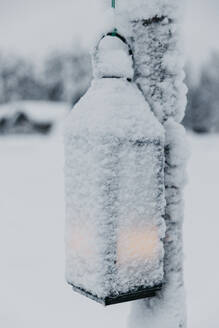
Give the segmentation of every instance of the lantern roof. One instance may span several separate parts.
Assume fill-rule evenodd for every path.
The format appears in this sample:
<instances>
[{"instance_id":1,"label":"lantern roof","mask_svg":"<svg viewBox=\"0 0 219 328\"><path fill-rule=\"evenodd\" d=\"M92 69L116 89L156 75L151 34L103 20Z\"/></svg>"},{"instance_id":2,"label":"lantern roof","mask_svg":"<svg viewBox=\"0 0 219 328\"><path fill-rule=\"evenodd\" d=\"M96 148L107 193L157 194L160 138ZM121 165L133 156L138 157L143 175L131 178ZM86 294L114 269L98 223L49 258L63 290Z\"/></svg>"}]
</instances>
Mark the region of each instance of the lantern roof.
<instances>
[{"instance_id":1,"label":"lantern roof","mask_svg":"<svg viewBox=\"0 0 219 328\"><path fill-rule=\"evenodd\" d=\"M83 98L78 102L68 117L66 123L65 132L74 136L83 134L84 137L90 137L94 136L99 137L109 135L121 138L128 138L137 140L139 139L156 138L163 139L164 133L164 129L152 112L149 105L145 100L142 94L136 85L123 79L118 79L113 78L109 79L94 79L90 88Z\"/></svg>"}]
</instances>

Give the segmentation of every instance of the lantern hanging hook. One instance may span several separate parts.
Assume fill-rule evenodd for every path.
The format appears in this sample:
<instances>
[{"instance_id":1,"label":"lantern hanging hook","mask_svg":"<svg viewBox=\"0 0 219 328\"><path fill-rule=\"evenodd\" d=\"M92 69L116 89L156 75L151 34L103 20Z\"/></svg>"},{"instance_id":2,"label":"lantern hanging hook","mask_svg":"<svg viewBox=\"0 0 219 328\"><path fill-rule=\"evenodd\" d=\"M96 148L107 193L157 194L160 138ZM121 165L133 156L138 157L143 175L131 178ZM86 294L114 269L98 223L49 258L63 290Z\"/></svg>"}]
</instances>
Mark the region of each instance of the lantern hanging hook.
<instances>
[{"instance_id":1,"label":"lantern hanging hook","mask_svg":"<svg viewBox=\"0 0 219 328\"><path fill-rule=\"evenodd\" d=\"M95 48L95 53L97 53L99 48L100 43L104 38L108 36L115 37L119 39L125 44L127 45L129 55L132 56L132 60L133 58L133 52L131 46L127 41L125 37L123 35L119 34L117 29L116 30L115 28L113 32L109 32L102 35L102 36L98 42Z\"/></svg>"},{"instance_id":2,"label":"lantern hanging hook","mask_svg":"<svg viewBox=\"0 0 219 328\"><path fill-rule=\"evenodd\" d=\"M116 0L112 0L112 7L114 14L114 28L112 32L112 35L115 36L117 36L115 35L119 32L118 31L116 27Z\"/></svg>"}]
</instances>

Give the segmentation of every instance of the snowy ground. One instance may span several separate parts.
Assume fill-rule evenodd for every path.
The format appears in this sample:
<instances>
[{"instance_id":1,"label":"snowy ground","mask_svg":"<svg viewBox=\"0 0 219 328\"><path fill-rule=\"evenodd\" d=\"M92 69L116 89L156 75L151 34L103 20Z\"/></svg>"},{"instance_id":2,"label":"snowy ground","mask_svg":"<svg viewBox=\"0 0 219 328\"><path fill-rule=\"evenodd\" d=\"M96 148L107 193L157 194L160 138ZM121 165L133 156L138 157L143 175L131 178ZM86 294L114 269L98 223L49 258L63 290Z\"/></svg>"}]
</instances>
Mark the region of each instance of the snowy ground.
<instances>
[{"instance_id":1,"label":"snowy ground","mask_svg":"<svg viewBox=\"0 0 219 328\"><path fill-rule=\"evenodd\" d=\"M70 327L83 328L89 326L93 328L110 328L114 327L125 328L130 304L117 305L105 309L100 305L72 292L71 288L67 286L64 280L64 245L63 241L64 219L63 178L63 151L61 137L54 135L48 138L41 137L23 138L0 138L0 214L0 259L1 263L0 278L0 328L66 328ZM186 218L185 229L186 277L189 319L189 328L219 328L219 290L218 235L219 223L218 219L219 151L219 136L205 137L189 136L192 154L189 166L189 174L190 182L186 189Z\"/></svg>"}]
</instances>

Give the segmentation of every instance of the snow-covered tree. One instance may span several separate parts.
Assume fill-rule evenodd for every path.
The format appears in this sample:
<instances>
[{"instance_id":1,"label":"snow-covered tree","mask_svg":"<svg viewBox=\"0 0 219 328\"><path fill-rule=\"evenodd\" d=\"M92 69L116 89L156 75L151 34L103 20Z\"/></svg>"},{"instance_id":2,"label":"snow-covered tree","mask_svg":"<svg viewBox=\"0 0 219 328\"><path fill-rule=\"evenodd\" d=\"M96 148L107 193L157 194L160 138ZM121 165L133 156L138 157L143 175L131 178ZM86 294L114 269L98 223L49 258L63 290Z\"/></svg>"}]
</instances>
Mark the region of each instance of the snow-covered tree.
<instances>
[{"instance_id":1,"label":"snow-covered tree","mask_svg":"<svg viewBox=\"0 0 219 328\"><path fill-rule=\"evenodd\" d=\"M184 121L185 126L189 128L198 133L208 133L212 132L219 131L219 67L219 57L218 53L213 53L210 57L208 61L201 67L200 77L197 83L194 84L192 80L191 81L192 70L190 66L188 66L188 72L187 77L189 90L188 97L188 104Z\"/></svg>"},{"instance_id":2,"label":"snow-covered tree","mask_svg":"<svg viewBox=\"0 0 219 328\"><path fill-rule=\"evenodd\" d=\"M133 306L129 327L166 328L179 328L186 327L186 321L184 297L183 272L182 230L183 218L183 208L182 189L184 184L186 152L185 145L185 135L183 127L179 123L183 119L186 101L186 88L183 83L184 76L182 55L180 50L179 23L179 16L182 9L180 4L173 0L165 1L160 0L154 1L143 1L141 2L142 14L138 19L131 19L132 29L133 29L132 42L134 49L136 83L138 84L155 115L164 125L166 133L165 170L166 205L165 221L167 230L164 244L165 248L164 270L165 274L165 280L164 287L160 294L154 299L136 302Z\"/></svg>"},{"instance_id":3,"label":"snow-covered tree","mask_svg":"<svg viewBox=\"0 0 219 328\"><path fill-rule=\"evenodd\" d=\"M48 91L48 96L50 100L57 101L65 101L71 104L75 104L86 91L90 83L91 75L91 65L90 58L87 52L78 45L75 45L74 49L66 51L57 51L49 55L45 63L44 76L44 82L46 87Z\"/></svg>"},{"instance_id":4,"label":"snow-covered tree","mask_svg":"<svg viewBox=\"0 0 219 328\"><path fill-rule=\"evenodd\" d=\"M39 78L36 73L35 67L33 63L25 58L13 55L7 54L2 54L0 57L0 103L6 103L11 101L24 100L34 99L35 100L42 99L46 99L46 91Z\"/></svg>"},{"instance_id":5,"label":"snow-covered tree","mask_svg":"<svg viewBox=\"0 0 219 328\"><path fill-rule=\"evenodd\" d=\"M10 54L0 54L0 103L6 103L11 101L26 100L41 100L64 101L72 105L77 102L87 89L89 85L91 77L91 64L88 52L83 49L78 44L72 49L53 52L39 65L26 58Z\"/></svg>"}]
</instances>

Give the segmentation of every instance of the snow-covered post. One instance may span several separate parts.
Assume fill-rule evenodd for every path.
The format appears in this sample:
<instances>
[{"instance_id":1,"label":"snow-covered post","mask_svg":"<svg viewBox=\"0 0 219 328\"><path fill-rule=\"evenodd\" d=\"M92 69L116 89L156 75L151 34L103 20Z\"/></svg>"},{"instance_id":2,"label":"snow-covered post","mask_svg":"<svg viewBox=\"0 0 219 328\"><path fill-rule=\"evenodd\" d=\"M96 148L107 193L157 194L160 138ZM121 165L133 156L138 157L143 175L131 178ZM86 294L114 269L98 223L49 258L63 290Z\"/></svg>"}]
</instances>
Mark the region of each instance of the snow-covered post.
<instances>
[{"instance_id":1,"label":"snow-covered post","mask_svg":"<svg viewBox=\"0 0 219 328\"><path fill-rule=\"evenodd\" d=\"M131 37L135 62L135 80L154 113L166 129L165 168L166 211L165 215L166 227L164 270L165 274L165 284L163 289L157 297L133 303L129 324L129 327L134 328L142 327L149 328L179 328L186 327L186 318L183 276L183 252L182 237L183 215L183 200L182 193L185 177L185 166L187 154L185 143L185 132L180 123L184 114L186 99L186 88L183 83L183 64L180 46L179 20L182 9L181 5L175 0L161 0L153 1L139 0L136 6L136 17L130 16L131 26Z\"/></svg>"},{"instance_id":2,"label":"snow-covered post","mask_svg":"<svg viewBox=\"0 0 219 328\"><path fill-rule=\"evenodd\" d=\"M179 34L178 23L180 8L177 0L119 0L116 8L113 0L111 14L112 21L105 30L105 37L101 41L94 56L94 80L88 92L71 113L65 129L66 172L67 256L67 279L74 289L107 305L109 299L115 303L115 298L120 301L137 299L136 295L142 287L154 287L161 279L164 283L161 291L154 297L134 302L129 324L130 328L185 328L186 324L184 297L182 239L183 208L182 191L184 185L186 154L184 128L179 124L184 114L186 89L183 83L184 76L179 48ZM146 244L156 230L157 241L152 253L156 255L151 261ZM118 47L117 41L121 40L126 43L127 38L131 47L127 53ZM148 149L150 144L160 145L159 156L160 165L156 166L156 149ZM147 151L139 157L140 151L145 143ZM138 146L140 150L132 152L132 146ZM163 271L163 238L165 254ZM148 236L148 226L153 226ZM162 137L162 132L165 128L166 135ZM165 226L166 221L166 234L164 240ZM152 177L162 177L157 180Z\"/></svg>"}]
</instances>

